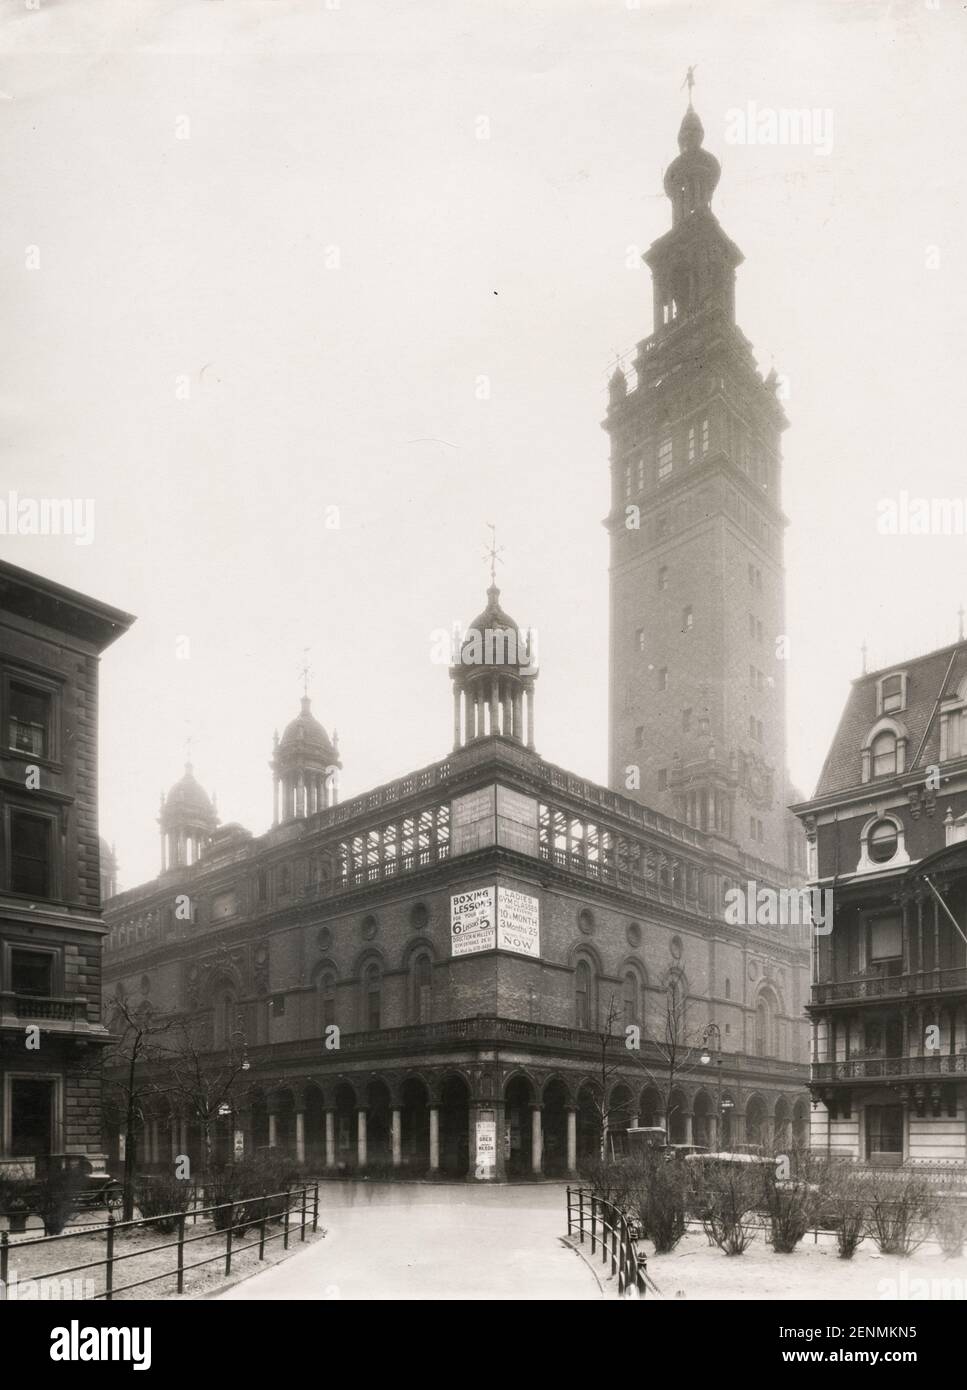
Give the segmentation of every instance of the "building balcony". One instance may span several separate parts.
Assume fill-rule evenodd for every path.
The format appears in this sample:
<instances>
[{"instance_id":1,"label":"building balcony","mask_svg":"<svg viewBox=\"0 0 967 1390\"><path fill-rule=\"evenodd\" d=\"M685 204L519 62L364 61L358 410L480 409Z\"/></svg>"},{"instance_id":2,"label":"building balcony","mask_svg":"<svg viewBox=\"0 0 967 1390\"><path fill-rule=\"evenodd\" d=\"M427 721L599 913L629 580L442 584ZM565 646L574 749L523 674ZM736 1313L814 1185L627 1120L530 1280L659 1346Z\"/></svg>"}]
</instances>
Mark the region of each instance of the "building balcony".
<instances>
[{"instance_id":1,"label":"building balcony","mask_svg":"<svg viewBox=\"0 0 967 1390\"><path fill-rule=\"evenodd\" d=\"M814 1063L811 1068L810 1079L813 1084L832 1082L879 1081L891 1082L954 1077L967 1078L967 1051L954 1054L924 1056L876 1057L863 1056L845 1060Z\"/></svg>"},{"instance_id":2,"label":"building balcony","mask_svg":"<svg viewBox=\"0 0 967 1390\"><path fill-rule=\"evenodd\" d=\"M967 993L967 968L960 967L891 975L869 973L852 977L846 980L815 983L811 986L810 1006L857 1002L954 993Z\"/></svg>"},{"instance_id":3,"label":"building balcony","mask_svg":"<svg viewBox=\"0 0 967 1390\"><path fill-rule=\"evenodd\" d=\"M11 1028L21 1030L29 1024L38 1023L59 1025L55 1031L69 1031L79 1026L86 1029L88 1022L88 1000L82 997L50 997L19 994L9 991L0 991L0 1028Z\"/></svg>"},{"instance_id":4,"label":"building balcony","mask_svg":"<svg viewBox=\"0 0 967 1390\"><path fill-rule=\"evenodd\" d=\"M342 1031L338 1052L322 1052L319 1037L252 1046L246 1054L253 1063L271 1066L287 1060L302 1065L323 1063L344 1064L348 1057L372 1057L437 1052L451 1048L518 1048L551 1054L568 1054L600 1066L601 1036L598 1031L483 1015L468 1018L355 1032ZM808 1067L804 1064L778 1058L725 1052L722 1057L724 1077L740 1080L744 1074L779 1076L808 1084ZM641 1052L629 1062L629 1070L642 1062L653 1070L667 1065L662 1051L646 1039L642 1039ZM615 1034L608 1056L609 1068L624 1062L624 1031ZM707 1084L716 1080L696 1058L681 1073L693 1079L702 1076Z\"/></svg>"}]
</instances>

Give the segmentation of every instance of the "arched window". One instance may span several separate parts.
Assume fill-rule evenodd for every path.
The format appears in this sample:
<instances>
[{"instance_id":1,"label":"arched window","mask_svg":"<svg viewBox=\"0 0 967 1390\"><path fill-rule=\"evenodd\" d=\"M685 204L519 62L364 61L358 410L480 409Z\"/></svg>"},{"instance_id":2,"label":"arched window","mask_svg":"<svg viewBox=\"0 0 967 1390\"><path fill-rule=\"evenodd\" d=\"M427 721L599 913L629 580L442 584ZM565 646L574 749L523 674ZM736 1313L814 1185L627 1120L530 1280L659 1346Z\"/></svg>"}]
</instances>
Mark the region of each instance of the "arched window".
<instances>
[{"instance_id":1,"label":"arched window","mask_svg":"<svg viewBox=\"0 0 967 1390\"><path fill-rule=\"evenodd\" d=\"M225 990L220 997L217 1012L218 1042L223 1045L231 1044L233 1036L238 1029L237 1001L233 992Z\"/></svg>"},{"instance_id":2,"label":"arched window","mask_svg":"<svg viewBox=\"0 0 967 1390\"><path fill-rule=\"evenodd\" d=\"M638 980L634 971L627 971L624 977L623 984L623 1020L625 1025L639 1023L639 993Z\"/></svg>"},{"instance_id":3,"label":"arched window","mask_svg":"<svg viewBox=\"0 0 967 1390\"><path fill-rule=\"evenodd\" d=\"M330 1026L336 1023L335 974L331 971L325 971L320 976L317 983L320 1031L324 1032Z\"/></svg>"},{"instance_id":4,"label":"arched window","mask_svg":"<svg viewBox=\"0 0 967 1390\"><path fill-rule=\"evenodd\" d=\"M897 771L897 738L890 730L883 730L873 741L871 747L871 771L874 778L883 776L894 775Z\"/></svg>"},{"instance_id":5,"label":"arched window","mask_svg":"<svg viewBox=\"0 0 967 1390\"><path fill-rule=\"evenodd\" d=\"M768 1052L768 1045L770 1025L769 1008L766 1000L760 997L756 1007L755 1032L755 1050L757 1056L766 1056Z\"/></svg>"},{"instance_id":6,"label":"arched window","mask_svg":"<svg viewBox=\"0 0 967 1390\"><path fill-rule=\"evenodd\" d=\"M367 967L364 979L364 1010L365 1028L370 1031L378 1030L381 1025L381 973L378 965L374 963Z\"/></svg>"},{"instance_id":7,"label":"arched window","mask_svg":"<svg viewBox=\"0 0 967 1390\"><path fill-rule=\"evenodd\" d=\"M575 970L575 1018L576 1026L580 1029L589 1029L591 1025L593 1002L592 998L593 986L592 972L589 963L583 959L578 961Z\"/></svg>"},{"instance_id":8,"label":"arched window","mask_svg":"<svg viewBox=\"0 0 967 1390\"><path fill-rule=\"evenodd\" d=\"M412 969L413 985L413 1018L416 1023L430 1023L432 1008L432 963L428 953L420 953L415 958Z\"/></svg>"},{"instance_id":9,"label":"arched window","mask_svg":"<svg viewBox=\"0 0 967 1390\"><path fill-rule=\"evenodd\" d=\"M883 863L892 859L896 853L899 841L897 826L892 819L883 819L876 822L870 830L868 838L868 857L876 863Z\"/></svg>"}]
</instances>

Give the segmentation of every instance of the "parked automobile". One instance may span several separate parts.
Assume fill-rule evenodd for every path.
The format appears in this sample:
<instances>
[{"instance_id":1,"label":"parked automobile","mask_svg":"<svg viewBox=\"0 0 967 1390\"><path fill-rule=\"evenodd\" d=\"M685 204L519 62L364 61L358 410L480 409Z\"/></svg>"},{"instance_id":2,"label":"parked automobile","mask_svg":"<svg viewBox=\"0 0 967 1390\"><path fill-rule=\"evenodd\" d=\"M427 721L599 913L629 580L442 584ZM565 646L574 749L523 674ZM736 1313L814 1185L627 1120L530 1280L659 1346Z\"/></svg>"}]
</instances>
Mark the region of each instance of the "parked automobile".
<instances>
[{"instance_id":1,"label":"parked automobile","mask_svg":"<svg viewBox=\"0 0 967 1390\"><path fill-rule=\"evenodd\" d=\"M78 1209L115 1208L121 1205L123 1193L121 1183L107 1171L103 1159L92 1159L82 1154L50 1154L47 1160L47 1174L64 1173L69 1175L74 1195L74 1204ZM40 1191L42 1179L35 1184L35 1191Z\"/></svg>"}]
</instances>

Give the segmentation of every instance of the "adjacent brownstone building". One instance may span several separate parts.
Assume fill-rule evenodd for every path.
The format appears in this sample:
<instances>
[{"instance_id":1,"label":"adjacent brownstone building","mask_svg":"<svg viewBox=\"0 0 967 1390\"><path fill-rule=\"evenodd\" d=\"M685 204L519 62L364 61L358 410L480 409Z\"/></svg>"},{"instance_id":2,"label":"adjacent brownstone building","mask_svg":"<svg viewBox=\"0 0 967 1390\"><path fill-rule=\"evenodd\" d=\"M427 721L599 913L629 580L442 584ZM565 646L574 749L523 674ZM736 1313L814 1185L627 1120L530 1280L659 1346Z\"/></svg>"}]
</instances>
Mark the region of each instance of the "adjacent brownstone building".
<instances>
[{"instance_id":1,"label":"adjacent brownstone building","mask_svg":"<svg viewBox=\"0 0 967 1390\"><path fill-rule=\"evenodd\" d=\"M131 625L131 616L10 564L0 562L0 965L0 1158L21 1160L37 1169L50 1152L101 1154L102 1128L97 1056L108 1035L102 1021L101 978L100 862L97 817L97 707L99 654Z\"/></svg>"}]
</instances>

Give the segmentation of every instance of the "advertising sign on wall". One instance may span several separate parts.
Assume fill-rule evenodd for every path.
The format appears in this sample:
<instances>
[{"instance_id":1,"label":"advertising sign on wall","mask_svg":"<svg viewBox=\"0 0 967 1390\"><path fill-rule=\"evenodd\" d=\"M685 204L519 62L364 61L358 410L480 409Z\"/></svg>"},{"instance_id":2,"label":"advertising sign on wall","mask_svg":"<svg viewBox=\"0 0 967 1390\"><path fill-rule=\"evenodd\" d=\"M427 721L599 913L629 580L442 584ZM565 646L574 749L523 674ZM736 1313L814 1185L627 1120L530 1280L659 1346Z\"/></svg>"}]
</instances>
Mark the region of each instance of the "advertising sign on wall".
<instances>
[{"instance_id":1,"label":"advertising sign on wall","mask_svg":"<svg viewBox=\"0 0 967 1390\"><path fill-rule=\"evenodd\" d=\"M497 945L499 949L535 957L540 957L539 898L508 888L500 887L498 899L497 930Z\"/></svg>"},{"instance_id":2,"label":"advertising sign on wall","mask_svg":"<svg viewBox=\"0 0 967 1390\"><path fill-rule=\"evenodd\" d=\"M451 895L451 950L454 957L494 949L496 944L495 887L489 886Z\"/></svg>"},{"instance_id":3,"label":"advertising sign on wall","mask_svg":"<svg viewBox=\"0 0 967 1390\"><path fill-rule=\"evenodd\" d=\"M476 1144L475 1175L477 1179L484 1179L491 1178L495 1175L496 1163L496 1121L492 1119L479 1119L476 1124Z\"/></svg>"}]
</instances>

